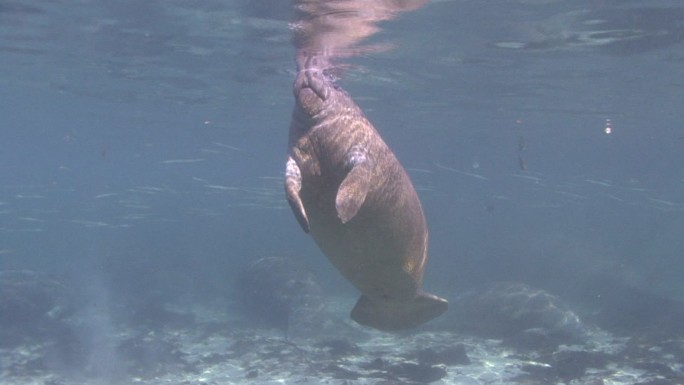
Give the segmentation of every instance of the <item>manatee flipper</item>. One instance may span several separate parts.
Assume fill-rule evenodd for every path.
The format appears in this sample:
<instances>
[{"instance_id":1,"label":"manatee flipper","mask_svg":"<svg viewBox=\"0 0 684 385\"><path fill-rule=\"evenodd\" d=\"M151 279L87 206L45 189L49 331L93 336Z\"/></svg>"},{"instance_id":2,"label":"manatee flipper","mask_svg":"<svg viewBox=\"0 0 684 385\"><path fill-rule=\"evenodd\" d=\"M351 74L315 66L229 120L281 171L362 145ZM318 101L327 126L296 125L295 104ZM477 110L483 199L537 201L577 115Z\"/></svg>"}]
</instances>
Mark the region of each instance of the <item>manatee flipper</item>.
<instances>
[{"instance_id":1,"label":"manatee flipper","mask_svg":"<svg viewBox=\"0 0 684 385\"><path fill-rule=\"evenodd\" d=\"M370 187L371 171L371 162L366 156L365 152L358 146L353 146L347 157L347 163L350 170L340 185L336 195L336 211L342 223L346 223L355 216L365 200Z\"/></svg>"},{"instance_id":2,"label":"manatee flipper","mask_svg":"<svg viewBox=\"0 0 684 385\"><path fill-rule=\"evenodd\" d=\"M288 157L285 175L285 189L287 200L297 220L305 233L309 233L310 230L307 215L300 197L299 193L301 189L301 173L299 167L292 157Z\"/></svg>"},{"instance_id":3,"label":"manatee flipper","mask_svg":"<svg viewBox=\"0 0 684 385\"><path fill-rule=\"evenodd\" d=\"M357 302L351 313L351 318L360 324L381 330L390 331L412 328L437 317L447 310L448 302L444 299L429 293L419 291L412 300L404 302L396 303L385 301L374 301L365 295L362 295Z\"/></svg>"}]
</instances>

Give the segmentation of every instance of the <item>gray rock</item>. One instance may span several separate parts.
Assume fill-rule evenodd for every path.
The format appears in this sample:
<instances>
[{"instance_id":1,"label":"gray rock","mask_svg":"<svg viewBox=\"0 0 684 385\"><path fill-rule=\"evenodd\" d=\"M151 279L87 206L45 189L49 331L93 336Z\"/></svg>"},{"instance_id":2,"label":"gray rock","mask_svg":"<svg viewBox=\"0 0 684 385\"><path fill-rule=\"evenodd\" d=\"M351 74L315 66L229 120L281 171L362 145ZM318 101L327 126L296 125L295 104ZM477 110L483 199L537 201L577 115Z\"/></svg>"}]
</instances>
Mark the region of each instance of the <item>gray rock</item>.
<instances>
[{"instance_id":1,"label":"gray rock","mask_svg":"<svg viewBox=\"0 0 684 385\"><path fill-rule=\"evenodd\" d=\"M251 318L263 326L276 328L286 331L289 337L298 337L303 338L316 334L328 316L324 307L322 290L315 277L312 273L291 259L276 257L268 257L257 260L245 271L239 277L237 290L242 307Z\"/></svg>"},{"instance_id":2,"label":"gray rock","mask_svg":"<svg viewBox=\"0 0 684 385\"><path fill-rule=\"evenodd\" d=\"M49 274L25 270L9 270L0 272L0 340L2 345L15 345L27 339L42 339L65 327L65 321L74 311L74 292L63 280Z\"/></svg>"},{"instance_id":3,"label":"gray rock","mask_svg":"<svg viewBox=\"0 0 684 385\"><path fill-rule=\"evenodd\" d=\"M461 330L467 331L482 337L503 339L511 345L518 347L538 348L561 343L579 342L584 339L586 333L584 325L578 316L564 303L557 297L540 289L534 288L522 283L505 282L491 285L480 289L472 290L463 294L455 300L452 308L457 326Z\"/></svg>"}]
</instances>

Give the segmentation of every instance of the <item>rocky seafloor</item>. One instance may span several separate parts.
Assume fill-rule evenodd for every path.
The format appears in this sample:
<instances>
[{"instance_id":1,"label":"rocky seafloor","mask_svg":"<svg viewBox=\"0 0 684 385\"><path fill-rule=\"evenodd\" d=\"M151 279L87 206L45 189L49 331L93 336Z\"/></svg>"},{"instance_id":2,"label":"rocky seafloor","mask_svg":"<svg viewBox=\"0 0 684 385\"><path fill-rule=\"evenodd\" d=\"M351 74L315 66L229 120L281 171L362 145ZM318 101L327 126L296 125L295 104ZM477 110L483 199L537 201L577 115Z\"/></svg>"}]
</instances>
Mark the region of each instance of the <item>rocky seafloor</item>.
<instances>
[{"instance_id":1,"label":"rocky seafloor","mask_svg":"<svg viewBox=\"0 0 684 385\"><path fill-rule=\"evenodd\" d=\"M381 385L400 384L629 384L653 385L684 384L684 340L663 338L655 332L619 337L598 329L590 329L588 339L582 344L527 348L519 346L512 347L503 340L482 338L446 330L444 322L437 322L411 332L392 334L373 331L355 325L345 314L353 303L339 299L330 312L339 322L339 333L333 332L312 339L287 337L283 330L259 328L222 306L168 306L151 311L147 321L116 323L97 311L70 317L61 327L0 345L0 383L5 385L34 384L373 384Z\"/></svg>"}]
</instances>

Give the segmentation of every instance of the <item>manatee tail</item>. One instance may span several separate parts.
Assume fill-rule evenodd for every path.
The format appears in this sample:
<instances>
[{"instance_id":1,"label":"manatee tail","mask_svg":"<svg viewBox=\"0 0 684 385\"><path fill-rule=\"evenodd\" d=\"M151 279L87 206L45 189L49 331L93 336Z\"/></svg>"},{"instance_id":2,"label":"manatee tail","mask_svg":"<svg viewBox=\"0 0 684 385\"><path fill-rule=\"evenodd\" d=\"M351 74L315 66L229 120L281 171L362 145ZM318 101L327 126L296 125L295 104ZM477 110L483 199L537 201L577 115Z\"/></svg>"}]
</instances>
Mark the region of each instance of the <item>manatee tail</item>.
<instances>
[{"instance_id":1,"label":"manatee tail","mask_svg":"<svg viewBox=\"0 0 684 385\"><path fill-rule=\"evenodd\" d=\"M426 292L419 291L412 300L403 302L374 301L364 295L360 297L351 313L351 318L359 324L371 327L384 331L393 331L412 328L420 325L428 321L437 317L447 310L448 304L447 300Z\"/></svg>"}]
</instances>

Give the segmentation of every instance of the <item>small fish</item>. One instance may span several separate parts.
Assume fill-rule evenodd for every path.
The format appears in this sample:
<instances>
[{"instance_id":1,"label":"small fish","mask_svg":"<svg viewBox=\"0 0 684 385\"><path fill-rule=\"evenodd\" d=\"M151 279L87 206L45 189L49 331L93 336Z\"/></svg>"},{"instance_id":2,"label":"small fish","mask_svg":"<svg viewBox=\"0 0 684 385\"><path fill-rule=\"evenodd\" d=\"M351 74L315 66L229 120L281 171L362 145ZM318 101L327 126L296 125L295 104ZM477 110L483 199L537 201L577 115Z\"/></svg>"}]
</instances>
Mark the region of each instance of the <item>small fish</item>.
<instances>
[{"instance_id":1,"label":"small fish","mask_svg":"<svg viewBox=\"0 0 684 385\"><path fill-rule=\"evenodd\" d=\"M45 220L37 218L31 217L18 217L19 221L20 220L31 222L45 222Z\"/></svg>"},{"instance_id":2,"label":"small fish","mask_svg":"<svg viewBox=\"0 0 684 385\"><path fill-rule=\"evenodd\" d=\"M104 194L99 194L94 197L96 199L100 199L119 195L119 193L102 193Z\"/></svg>"},{"instance_id":3,"label":"small fish","mask_svg":"<svg viewBox=\"0 0 684 385\"><path fill-rule=\"evenodd\" d=\"M123 204L123 207L135 209L150 210L152 209L152 207L147 205L137 204Z\"/></svg>"},{"instance_id":4,"label":"small fish","mask_svg":"<svg viewBox=\"0 0 684 385\"><path fill-rule=\"evenodd\" d=\"M408 168L407 170L409 171L421 173L433 174L434 172L430 170L418 168Z\"/></svg>"},{"instance_id":5,"label":"small fish","mask_svg":"<svg viewBox=\"0 0 684 385\"><path fill-rule=\"evenodd\" d=\"M570 197L583 200L588 199L588 197L578 194L560 190L554 190L556 193Z\"/></svg>"},{"instance_id":6,"label":"small fish","mask_svg":"<svg viewBox=\"0 0 684 385\"><path fill-rule=\"evenodd\" d=\"M240 190L240 188L232 186L218 185L208 184L203 186L206 188L220 190L229 190L231 191Z\"/></svg>"},{"instance_id":7,"label":"small fish","mask_svg":"<svg viewBox=\"0 0 684 385\"><path fill-rule=\"evenodd\" d=\"M16 194L14 197L18 199L43 199L46 197L41 195L35 194Z\"/></svg>"},{"instance_id":8,"label":"small fish","mask_svg":"<svg viewBox=\"0 0 684 385\"><path fill-rule=\"evenodd\" d=\"M221 147L229 149L234 151L238 151L242 152L243 150L243 149L230 145L225 144L220 142L213 142L213 144L214 144Z\"/></svg>"},{"instance_id":9,"label":"small fish","mask_svg":"<svg viewBox=\"0 0 684 385\"><path fill-rule=\"evenodd\" d=\"M656 198L646 198L649 200L653 202L668 206L680 206L683 204L674 202Z\"/></svg>"},{"instance_id":10,"label":"small fish","mask_svg":"<svg viewBox=\"0 0 684 385\"><path fill-rule=\"evenodd\" d=\"M564 207L564 205L563 204L551 203L541 203L537 204L533 204L529 206L530 208L537 209L547 209L551 208L551 209Z\"/></svg>"},{"instance_id":11,"label":"small fish","mask_svg":"<svg viewBox=\"0 0 684 385\"><path fill-rule=\"evenodd\" d=\"M163 188L148 186L139 186L137 187L131 188L127 190L129 192L134 193L149 194L156 194L162 192L172 192L172 190Z\"/></svg>"},{"instance_id":12,"label":"small fish","mask_svg":"<svg viewBox=\"0 0 684 385\"><path fill-rule=\"evenodd\" d=\"M167 190L168 189L159 187L151 186L137 186L139 187L135 187L135 189L146 191L162 192Z\"/></svg>"},{"instance_id":13,"label":"small fish","mask_svg":"<svg viewBox=\"0 0 684 385\"><path fill-rule=\"evenodd\" d=\"M195 163L205 161L205 159L201 158L191 158L187 159L172 159L160 161L159 163L164 164L178 164Z\"/></svg>"},{"instance_id":14,"label":"small fish","mask_svg":"<svg viewBox=\"0 0 684 385\"><path fill-rule=\"evenodd\" d=\"M601 194L604 196L611 199L619 202L626 203L627 201L617 196L610 194Z\"/></svg>"},{"instance_id":15,"label":"small fish","mask_svg":"<svg viewBox=\"0 0 684 385\"><path fill-rule=\"evenodd\" d=\"M510 174L514 177L518 178L527 179L533 181L537 183L541 182L544 180L542 178L530 175L522 174Z\"/></svg>"},{"instance_id":16,"label":"small fish","mask_svg":"<svg viewBox=\"0 0 684 385\"><path fill-rule=\"evenodd\" d=\"M128 220L142 220L147 219L149 218L149 214L128 214L123 216L123 219Z\"/></svg>"},{"instance_id":17,"label":"small fish","mask_svg":"<svg viewBox=\"0 0 684 385\"><path fill-rule=\"evenodd\" d=\"M612 185L610 183L603 181L594 180L590 179L585 179L585 182L593 184L600 185L606 187L612 187Z\"/></svg>"},{"instance_id":18,"label":"small fish","mask_svg":"<svg viewBox=\"0 0 684 385\"><path fill-rule=\"evenodd\" d=\"M421 191L434 191L434 189L433 187L417 185L415 187L416 190Z\"/></svg>"},{"instance_id":19,"label":"small fish","mask_svg":"<svg viewBox=\"0 0 684 385\"><path fill-rule=\"evenodd\" d=\"M203 148L199 150L204 153L215 154L221 154L224 153L218 150Z\"/></svg>"},{"instance_id":20,"label":"small fish","mask_svg":"<svg viewBox=\"0 0 684 385\"><path fill-rule=\"evenodd\" d=\"M69 220L69 222L83 225L86 227L110 227L110 224L104 222L98 221L84 220L76 219L72 219L74 220Z\"/></svg>"},{"instance_id":21,"label":"small fish","mask_svg":"<svg viewBox=\"0 0 684 385\"><path fill-rule=\"evenodd\" d=\"M482 180L488 181L490 179L480 174L471 173L463 171L437 163L435 163L435 166L442 169L454 172L460 174L476 178Z\"/></svg>"}]
</instances>

